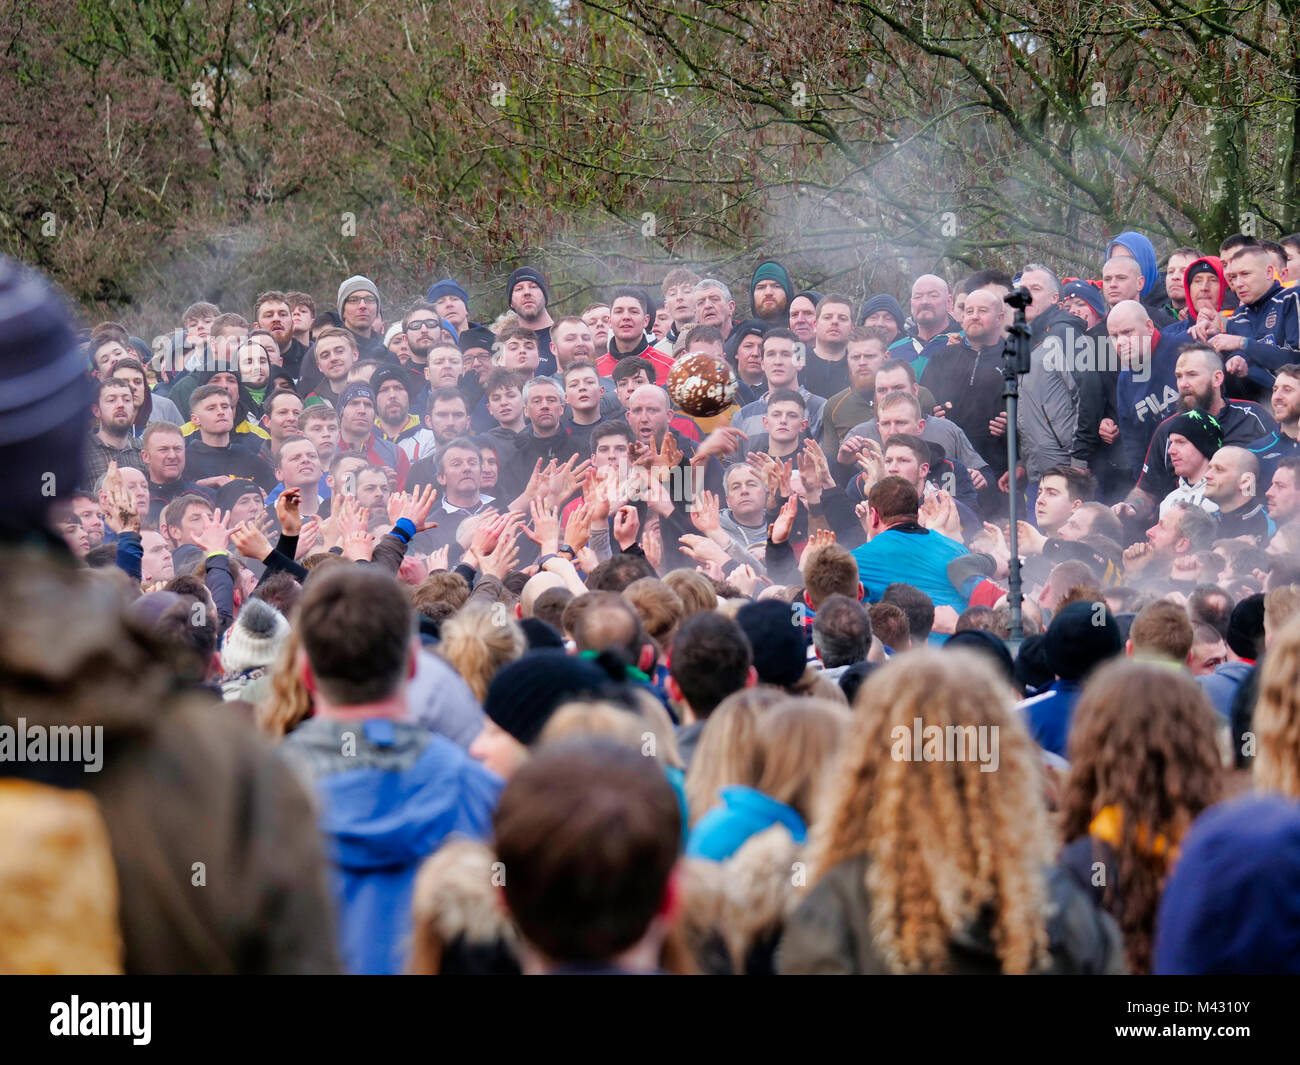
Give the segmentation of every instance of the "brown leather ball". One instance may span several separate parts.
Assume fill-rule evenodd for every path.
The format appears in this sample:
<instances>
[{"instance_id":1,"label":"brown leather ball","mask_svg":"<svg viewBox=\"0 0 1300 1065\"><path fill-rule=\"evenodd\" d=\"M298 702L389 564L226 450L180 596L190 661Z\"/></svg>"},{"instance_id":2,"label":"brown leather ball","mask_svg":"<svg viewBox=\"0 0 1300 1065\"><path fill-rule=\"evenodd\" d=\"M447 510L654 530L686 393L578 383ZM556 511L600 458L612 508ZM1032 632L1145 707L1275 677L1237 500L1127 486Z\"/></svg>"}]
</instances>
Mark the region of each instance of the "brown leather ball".
<instances>
[{"instance_id":1,"label":"brown leather ball","mask_svg":"<svg viewBox=\"0 0 1300 1065\"><path fill-rule=\"evenodd\" d=\"M697 352L684 354L675 363L668 379L667 390L674 403L687 414L698 417L712 417L725 410L735 402L739 384L732 369L725 360L709 354Z\"/></svg>"}]
</instances>

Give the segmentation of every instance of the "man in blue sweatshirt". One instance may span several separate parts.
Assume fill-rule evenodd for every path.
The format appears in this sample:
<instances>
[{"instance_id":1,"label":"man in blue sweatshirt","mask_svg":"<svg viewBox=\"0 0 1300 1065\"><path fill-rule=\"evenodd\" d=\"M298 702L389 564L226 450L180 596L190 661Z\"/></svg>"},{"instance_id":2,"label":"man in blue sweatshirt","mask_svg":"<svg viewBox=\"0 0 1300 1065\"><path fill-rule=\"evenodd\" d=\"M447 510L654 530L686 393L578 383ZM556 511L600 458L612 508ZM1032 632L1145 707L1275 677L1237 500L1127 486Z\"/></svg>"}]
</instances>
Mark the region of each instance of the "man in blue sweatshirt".
<instances>
[{"instance_id":1,"label":"man in blue sweatshirt","mask_svg":"<svg viewBox=\"0 0 1300 1065\"><path fill-rule=\"evenodd\" d=\"M1285 288L1274 278L1272 260L1267 251L1260 246L1247 246L1233 255L1226 268L1227 281L1239 300L1238 309L1224 326L1224 331L1210 337L1209 342L1225 361L1226 373L1244 377L1251 369L1262 368L1273 374L1282 365L1296 362L1300 346L1300 296L1294 288Z\"/></svg>"},{"instance_id":2,"label":"man in blue sweatshirt","mask_svg":"<svg viewBox=\"0 0 1300 1065\"><path fill-rule=\"evenodd\" d=\"M281 750L304 771L316 791L325 843L333 863L333 884L339 912L340 948L348 972L395 974L404 971L414 877L421 862L454 833L484 839L503 783L455 744L409 718L406 687L416 671L418 650L411 611L395 579L377 567L338 566L310 580L299 605L296 624L302 645L298 668L314 703L314 715L288 735Z\"/></svg>"},{"instance_id":3,"label":"man in blue sweatshirt","mask_svg":"<svg viewBox=\"0 0 1300 1065\"><path fill-rule=\"evenodd\" d=\"M935 604L951 607L960 613L968 604L948 578L947 565L956 558L969 552L962 544L918 524L919 498L916 487L901 476L885 476L871 489L868 496L870 540L852 552L858 564L860 580L871 603L879 601L886 587L905 574L908 582L928 595Z\"/></svg>"}]
</instances>

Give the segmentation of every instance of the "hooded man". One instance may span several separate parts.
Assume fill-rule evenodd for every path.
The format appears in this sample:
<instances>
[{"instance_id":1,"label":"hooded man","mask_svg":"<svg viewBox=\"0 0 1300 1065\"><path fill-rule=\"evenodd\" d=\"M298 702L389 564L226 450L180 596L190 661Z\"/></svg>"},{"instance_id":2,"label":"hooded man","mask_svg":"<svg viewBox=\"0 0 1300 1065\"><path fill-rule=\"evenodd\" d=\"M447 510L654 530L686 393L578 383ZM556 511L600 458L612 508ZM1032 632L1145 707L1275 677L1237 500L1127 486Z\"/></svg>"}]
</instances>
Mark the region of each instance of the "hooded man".
<instances>
[{"instance_id":1,"label":"hooded man","mask_svg":"<svg viewBox=\"0 0 1300 1065\"><path fill-rule=\"evenodd\" d=\"M789 310L795 291L789 274L785 267L772 259L759 264L753 272L750 287L750 301L752 316L771 326L789 327Z\"/></svg>"},{"instance_id":2,"label":"hooded man","mask_svg":"<svg viewBox=\"0 0 1300 1065\"><path fill-rule=\"evenodd\" d=\"M1127 256L1133 258L1140 268L1143 280L1139 301L1143 303L1152 319L1160 327L1170 324L1173 319L1164 309L1166 299L1164 278L1159 268L1157 255L1150 239L1135 231L1125 231L1107 244L1104 261L1119 256Z\"/></svg>"}]
</instances>

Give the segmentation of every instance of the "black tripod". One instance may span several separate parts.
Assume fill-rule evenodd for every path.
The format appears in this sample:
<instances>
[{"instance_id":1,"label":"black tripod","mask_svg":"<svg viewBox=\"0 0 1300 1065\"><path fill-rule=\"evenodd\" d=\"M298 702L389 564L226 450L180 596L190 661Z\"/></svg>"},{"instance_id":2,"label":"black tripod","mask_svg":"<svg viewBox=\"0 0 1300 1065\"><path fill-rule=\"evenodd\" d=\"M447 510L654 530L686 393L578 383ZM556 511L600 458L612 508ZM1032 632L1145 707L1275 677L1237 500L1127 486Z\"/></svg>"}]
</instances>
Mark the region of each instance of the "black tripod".
<instances>
[{"instance_id":1,"label":"black tripod","mask_svg":"<svg viewBox=\"0 0 1300 1065\"><path fill-rule=\"evenodd\" d=\"M1018 463L1017 412L1019 393L1019 378L1030 371L1030 331L1025 312L1033 297L1024 287L1015 289L1003 299L1015 310L1015 317L1003 347L1003 395L1007 421L1006 430L1010 508L1008 583L1008 602L1010 610L1009 636L1013 655L1023 637L1022 614L1022 591L1018 545L1018 513L1019 509L1017 467Z\"/></svg>"}]
</instances>

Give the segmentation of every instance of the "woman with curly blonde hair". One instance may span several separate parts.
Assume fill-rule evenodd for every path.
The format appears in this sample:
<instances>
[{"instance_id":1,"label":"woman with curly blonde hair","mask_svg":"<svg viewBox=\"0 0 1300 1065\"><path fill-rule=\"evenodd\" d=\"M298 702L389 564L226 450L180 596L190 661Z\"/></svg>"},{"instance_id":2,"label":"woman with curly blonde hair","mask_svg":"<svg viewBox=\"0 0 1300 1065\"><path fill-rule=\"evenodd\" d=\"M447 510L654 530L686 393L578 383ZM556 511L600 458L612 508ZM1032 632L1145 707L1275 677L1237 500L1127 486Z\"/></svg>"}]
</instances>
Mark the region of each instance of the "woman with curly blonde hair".
<instances>
[{"instance_id":1,"label":"woman with curly blonde hair","mask_svg":"<svg viewBox=\"0 0 1300 1065\"><path fill-rule=\"evenodd\" d=\"M480 703L484 701L493 676L504 665L522 656L527 649L527 641L522 629L514 619L502 616L497 604L469 602L442 624L436 652L462 676Z\"/></svg>"},{"instance_id":2,"label":"woman with curly blonde hair","mask_svg":"<svg viewBox=\"0 0 1300 1065\"><path fill-rule=\"evenodd\" d=\"M1222 797L1222 770L1215 737L1215 714L1200 687L1190 675L1156 664L1128 660L1108 664L1090 678L1074 711L1069 741L1070 772L1062 802L1062 830L1066 844L1059 863L1116 919L1122 933L1129 971L1139 975L1150 971L1156 909L1167 876L1175 862L1182 837L1199 814Z\"/></svg>"},{"instance_id":3,"label":"woman with curly blonde hair","mask_svg":"<svg viewBox=\"0 0 1300 1065\"><path fill-rule=\"evenodd\" d=\"M1258 791L1277 793L1292 799L1300 799L1300 618L1291 618L1270 642L1260 667L1259 688L1253 714L1253 728L1256 744L1256 755L1253 767L1253 780Z\"/></svg>"},{"instance_id":4,"label":"woman with curly blonde hair","mask_svg":"<svg viewBox=\"0 0 1300 1065\"><path fill-rule=\"evenodd\" d=\"M860 688L840 758L810 842L811 890L788 920L778 953L778 970L784 973L1093 973L1120 971L1119 937L1114 925L1066 875L1050 867L1055 848L1043 802L1038 750L1015 713L1015 694L984 658L971 652L919 649L892 658Z\"/></svg>"}]
</instances>

